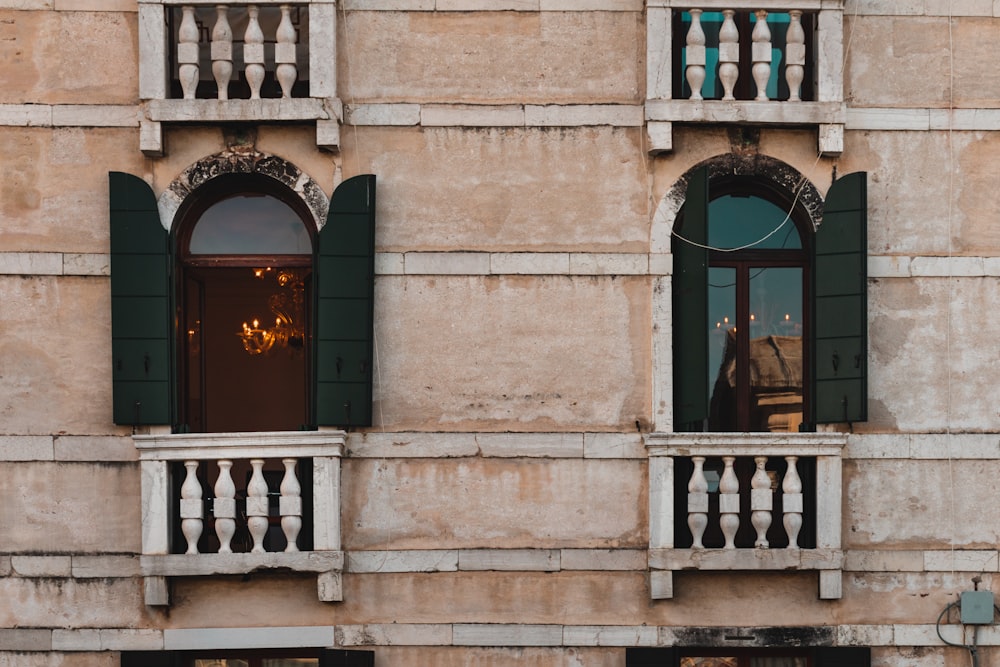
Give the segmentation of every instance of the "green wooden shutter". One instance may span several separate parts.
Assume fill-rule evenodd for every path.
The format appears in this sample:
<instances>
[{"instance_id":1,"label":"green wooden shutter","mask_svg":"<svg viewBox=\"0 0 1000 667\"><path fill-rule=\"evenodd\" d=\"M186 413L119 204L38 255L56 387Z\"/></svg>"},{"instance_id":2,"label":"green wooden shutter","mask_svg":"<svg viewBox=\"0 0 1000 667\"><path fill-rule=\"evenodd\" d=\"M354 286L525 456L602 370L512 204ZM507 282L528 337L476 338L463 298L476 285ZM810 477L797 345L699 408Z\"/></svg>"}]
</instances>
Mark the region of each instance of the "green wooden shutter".
<instances>
[{"instance_id":1,"label":"green wooden shutter","mask_svg":"<svg viewBox=\"0 0 1000 667\"><path fill-rule=\"evenodd\" d=\"M871 661L871 651L869 647L816 647L814 651L813 667L870 667Z\"/></svg>"},{"instance_id":2,"label":"green wooden shutter","mask_svg":"<svg viewBox=\"0 0 1000 667\"><path fill-rule=\"evenodd\" d=\"M320 667L374 667L374 651L334 649L321 649L319 663Z\"/></svg>"},{"instance_id":3,"label":"green wooden shutter","mask_svg":"<svg viewBox=\"0 0 1000 667\"><path fill-rule=\"evenodd\" d=\"M375 175L360 175L344 181L333 194L326 223L319 235L318 254L313 267L317 298L316 353L316 420L319 425L348 427L371 425L372 419L375 198Z\"/></svg>"},{"instance_id":4,"label":"green wooden shutter","mask_svg":"<svg viewBox=\"0 0 1000 667\"><path fill-rule=\"evenodd\" d=\"M708 368L707 325L708 319L707 250L687 241L703 245L707 244L708 206L709 197L707 168L702 168L693 173L688 185L685 202L681 210L682 225L678 232L686 241L676 237L672 238L673 267L673 307L674 431L702 430L704 421L708 416Z\"/></svg>"},{"instance_id":5,"label":"green wooden shutter","mask_svg":"<svg viewBox=\"0 0 1000 667\"><path fill-rule=\"evenodd\" d=\"M813 266L814 304L814 327L812 365L814 423L858 422L867 420L867 258L866 173L856 172L845 176L834 182L828 193L824 207L823 220L816 233Z\"/></svg>"},{"instance_id":6,"label":"green wooden shutter","mask_svg":"<svg viewBox=\"0 0 1000 667\"><path fill-rule=\"evenodd\" d=\"M171 424L170 377L170 270L169 235L160 222L154 193L142 179L125 173L109 172L110 204L113 388L113 419L117 425Z\"/></svg>"}]
</instances>

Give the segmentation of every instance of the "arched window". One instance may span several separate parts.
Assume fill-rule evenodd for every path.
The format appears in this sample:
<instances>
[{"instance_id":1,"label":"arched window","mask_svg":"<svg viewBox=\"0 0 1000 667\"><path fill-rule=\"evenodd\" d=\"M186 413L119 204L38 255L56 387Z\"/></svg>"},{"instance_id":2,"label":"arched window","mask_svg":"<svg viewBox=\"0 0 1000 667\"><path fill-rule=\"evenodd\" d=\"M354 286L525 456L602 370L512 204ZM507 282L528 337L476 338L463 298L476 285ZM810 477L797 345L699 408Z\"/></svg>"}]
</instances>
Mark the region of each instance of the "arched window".
<instances>
[{"instance_id":1,"label":"arched window","mask_svg":"<svg viewBox=\"0 0 1000 667\"><path fill-rule=\"evenodd\" d=\"M252 171L214 176L188 194L176 212L171 234L161 224L157 201L150 187L137 177L117 172L110 173L112 336L115 424L169 424L177 431L210 432L283 430L329 426L349 427L371 425L373 337L375 176L363 175L343 181L331 197L325 223L318 232L315 213L289 185L270 175ZM275 172L273 159L256 164Z\"/></svg>"},{"instance_id":2,"label":"arched window","mask_svg":"<svg viewBox=\"0 0 1000 667\"><path fill-rule=\"evenodd\" d=\"M182 211L176 240L179 337L180 422L194 432L273 431L299 429L311 422L309 381L312 308L311 287L315 228L300 199L283 192L283 188L261 175L229 175L212 180L211 186Z\"/></svg>"},{"instance_id":3,"label":"arched window","mask_svg":"<svg viewBox=\"0 0 1000 667\"><path fill-rule=\"evenodd\" d=\"M865 174L851 174L836 182L828 194L821 225L814 233L809 215L794 196L766 180L722 174L710 181L706 168L693 173L672 242L674 260L674 422L676 431L810 431L816 423L862 421L866 418L866 293Z\"/></svg>"}]
</instances>

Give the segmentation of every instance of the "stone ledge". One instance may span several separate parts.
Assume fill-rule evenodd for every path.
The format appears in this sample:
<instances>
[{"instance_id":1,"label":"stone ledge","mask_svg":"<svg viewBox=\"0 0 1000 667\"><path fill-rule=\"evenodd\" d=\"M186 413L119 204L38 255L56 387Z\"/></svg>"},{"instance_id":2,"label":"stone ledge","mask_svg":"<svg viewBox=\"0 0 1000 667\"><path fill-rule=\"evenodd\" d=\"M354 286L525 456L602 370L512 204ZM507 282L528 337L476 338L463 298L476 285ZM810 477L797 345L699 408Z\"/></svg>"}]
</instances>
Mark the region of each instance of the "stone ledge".
<instances>
[{"instance_id":1,"label":"stone ledge","mask_svg":"<svg viewBox=\"0 0 1000 667\"><path fill-rule=\"evenodd\" d=\"M269 648L288 648L333 646L335 642L334 626L308 626L231 628L163 629L163 649L168 650L254 649Z\"/></svg>"},{"instance_id":2,"label":"stone ledge","mask_svg":"<svg viewBox=\"0 0 1000 667\"><path fill-rule=\"evenodd\" d=\"M199 576L244 574L264 570L289 570L295 572L320 573L343 570L344 553L340 551L311 551L309 552L284 552L255 554L251 553L217 554L177 554L157 555L145 554L140 557L140 569L143 576Z\"/></svg>"},{"instance_id":3,"label":"stone ledge","mask_svg":"<svg viewBox=\"0 0 1000 667\"><path fill-rule=\"evenodd\" d=\"M289 121L328 120L331 116L323 99L303 98L284 99L230 100L197 99L193 100L176 99L162 100L151 100L147 102L149 119L155 122L222 122L245 121Z\"/></svg>"},{"instance_id":4,"label":"stone ledge","mask_svg":"<svg viewBox=\"0 0 1000 667\"><path fill-rule=\"evenodd\" d=\"M800 125L841 124L845 123L846 107L842 102L797 102L769 101L675 100L647 100L645 114L648 121L668 121L674 123L752 123L766 125Z\"/></svg>"},{"instance_id":5,"label":"stone ledge","mask_svg":"<svg viewBox=\"0 0 1000 667\"><path fill-rule=\"evenodd\" d=\"M656 570L692 570L751 571L819 570L840 570L843 565L843 551L836 549L650 549L648 559L650 568Z\"/></svg>"}]
</instances>

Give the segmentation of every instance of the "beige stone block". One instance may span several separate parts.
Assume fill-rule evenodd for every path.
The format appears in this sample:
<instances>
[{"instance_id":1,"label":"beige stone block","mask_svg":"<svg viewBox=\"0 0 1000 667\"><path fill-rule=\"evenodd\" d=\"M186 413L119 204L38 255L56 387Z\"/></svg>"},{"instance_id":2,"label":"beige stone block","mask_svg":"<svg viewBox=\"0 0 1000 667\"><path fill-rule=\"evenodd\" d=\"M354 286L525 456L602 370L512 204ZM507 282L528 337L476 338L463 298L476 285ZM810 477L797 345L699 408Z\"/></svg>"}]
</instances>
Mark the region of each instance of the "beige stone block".
<instances>
[{"instance_id":1,"label":"beige stone block","mask_svg":"<svg viewBox=\"0 0 1000 667\"><path fill-rule=\"evenodd\" d=\"M66 579L34 579L9 577L0 580L0 593L6 599L18 599L18 605L7 605L0 608L0 622L5 626L83 628L126 628L150 624L141 596L141 581L128 579L82 580Z\"/></svg>"},{"instance_id":2,"label":"beige stone block","mask_svg":"<svg viewBox=\"0 0 1000 667\"><path fill-rule=\"evenodd\" d=\"M944 571L948 572L961 571L978 573L985 572L998 572L998 552L994 550L934 550L924 552L924 569L929 572L938 571Z\"/></svg>"},{"instance_id":3,"label":"beige stone block","mask_svg":"<svg viewBox=\"0 0 1000 667\"><path fill-rule=\"evenodd\" d=\"M605 253L570 253L569 258L569 272L574 275L644 275L648 273L648 256L643 254Z\"/></svg>"},{"instance_id":4,"label":"beige stone block","mask_svg":"<svg viewBox=\"0 0 1000 667\"><path fill-rule=\"evenodd\" d=\"M844 452L844 458L855 459L879 458L900 459L910 458L910 434L854 434L849 437Z\"/></svg>"},{"instance_id":5,"label":"beige stone block","mask_svg":"<svg viewBox=\"0 0 1000 667\"><path fill-rule=\"evenodd\" d=\"M114 552L136 552L140 549L139 472L136 466L117 464L46 463L21 463L0 466L0 488L5 490L0 507L0 521L5 527L5 549L14 552L81 553L107 551Z\"/></svg>"},{"instance_id":6,"label":"beige stone block","mask_svg":"<svg viewBox=\"0 0 1000 667\"><path fill-rule=\"evenodd\" d=\"M28 12L0 10L0 60L6 64L9 78L0 92L0 103L83 104L134 104L138 69L135 65L137 52L135 12L86 11ZM68 43L74 44L72 49L65 48Z\"/></svg>"},{"instance_id":7,"label":"beige stone block","mask_svg":"<svg viewBox=\"0 0 1000 667\"><path fill-rule=\"evenodd\" d=\"M959 3L952 0L924 0L926 14L948 17L953 16L982 16L989 17L993 16L993 0L963 0Z\"/></svg>"},{"instance_id":8,"label":"beige stone block","mask_svg":"<svg viewBox=\"0 0 1000 667\"><path fill-rule=\"evenodd\" d=\"M915 433L910 435L910 454L913 459L936 459L940 460L961 459L979 459L994 460L1000 458L1000 438L995 434L957 434L941 433L923 434Z\"/></svg>"},{"instance_id":9,"label":"beige stone block","mask_svg":"<svg viewBox=\"0 0 1000 667\"><path fill-rule=\"evenodd\" d=\"M438 102L473 104L567 104L638 103L641 84L645 77L642 67L645 22L640 12L596 12L442 11L440 0L434 12L360 12L350 17L351 76L343 96L348 100L415 103ZM511 0L518 3L530 2L537 7L538 0ZM506 9L489 1L490 8Z\"/></svg>"},{"instance_id":10,"label":"beige stone block","mask_svg":"<svg viewBox=\"0 0 1000 667\"><path fill-rule=\"evenodd\" d=\"M101 651L100 631L96 629L82 629L74 630L54 629L52 632L52 649L58 651Z\"/></svg>"},{"instance_id":11,"label":"beige stone block","mask_svg":"<svg viewBox=\"0 0 1000 667\"><path fill-rule=\"evenodd\" d=\"M568 428L598 431L648 420L648 286L644 278L496 277L432 277L379 279L375 321L386 323L379 331L382 411L384 420L402 430L552 432Z\"/></svg>"},{"instance_id":12,"label":"beige stone block","mask_svg":"<svg viewBox=\"0 0 1000 667\"><path fill-rule=\"evenodd\" d=\"M982 324L982 314L993 311L996 291L996 278L924 278L906 281L890 280L876 282L869 290L870 365L880 371L870 375L869 396L869 420L864 429L875 431L952 432L990 433L1000 430L1000 417L990 399L992 391L983 370L993 364L987 350L992 349L992 338ZM948 317L940 317L947 310Z\"/></svg>"},{"instance_id":13,"label":"beige stone block","mask_svg":"<svg viewBox=\"0 0 1000 667\"><path fill-rule=\"evenodd\" d=\"M52 649L52 631L47 629L16 629L0 629L0 650L9 651L48 651Z\"/></svg>"},{"instance_id":14,"label":"beige stone block","mask_svg":"<svg viewBox=\"0 0 1000 667\"><path fill-rule=\"evenodd\" d=\"M0 169L6 176L0 184L0 217L19 222L5 228L0 242L5 252L52 253L107 253L109 241L108 204L108 170L113 169L143 174L142 155L136 150L134 129L33 128L0 127Z\"/></svg>"},{"instance_id":15,"label":"beige stone block","mask_svg":"<svg viewBox=\"0 0 1000 667\"><path fill-rule=\"evenodd\" d=\"M344 6L346 10L366 10L389 11L434 11L437 0L346 0Z\"/></svg>"},{"instance_id":16,"label":"beige stone block","mask_svg":"<svg viewBox=\"0 0 1000 667\"><path fill-rule=\"evenodd\" d=\"M132 12L136 11L136 3L132 0L53 0L55 9L59 11L91 11L98 12L103 11Z\"/></svg>"},{"instance_id":17,"label":"beige stone block","mask_svg":"<svg viewBox=\"0 0 1000 667\"><path fill-rule=\"evenodd\" d=\"M331 646L334 642L334 626L290 627L223 627L201 628L168 628L163 631L164 650L252 649L257 648L292 648L306 646Z\"/></svg>"},{"instance_id":18,"label":"beige stone block","mask_svg":"<svg viewBox=\"0 0 1000 667\"><path fill-rule=\"evenodd\" d=\"M539 7L539 0L437 0L436 9L440 11L537 11Z\"/></svg>"},{"instance_id":19,"label":"beige stone block","mask_svg":"<svg viewBox=\"0 0 1000 667\"><path fill-rule=\"evenodd\" d=\"M22 577L69 577L71 573L71 558L67 556L19 556L15 555L10 558L14 575Z\"/></svg>"},{"instance_id":20,"label":"beige stone block","mask_svg":"<svg viewBox=\"0 0 1000 667\"><path fill-rule=\"evenodd\" d=\"M563 644L567 646L656 646L658 642L658 631L657 627L641 626L564 626L563 631Z\"/></svg>"},{"instance_id":21,"label":"beige stone block","mask_svg":"<svg viewBox=\"0 0 1000 667\"><path fill-rule=\"evenodd\" d=\"M847 109L845 126L847 130L902 130L925 131L930 128L930 113L929 109L864 108L852 108Z\"/></svg>"},{"instance_id":22,"label":"beige stone block","mask_svg":"<svg viewBox=\"0 0 1000 667\"><path fill-rule=\"evenodd\" d=\"M139 458L132 437L107 436L55 436L55 459L63 461L135 461Z\"/></svg>"},{"instance_id":23,"label":"beige stone block","mask_svg":"<svg viewBox=\"0 0 1000 667\"><path fill-rule=\"evenodd\" d=\"M0 9L31 10L47 10L52 9L54 0L0 0Z\"/></svg>"},{"instance_id":24,"label":"beige stone block","mask_svg":"<svg viewBox=\"0 0 1000 667\"><path fill-rule=\"evenodd\" d=\"M598 433L585 433L584 438L584 457L593 459L608 458L622 458L643 459L647 458L645 447L640 434Z\"/></svg>"},{"instance_id":25,"label":"beige stone block","mask_svg":"<svg viewBox=\"0 0 1000 667\"><path fill-rule=\"evenodd\" d=\"M915 277L922 277L983 276L984 272L982 258L976 257L915 257L911 259L910 268L911 275Z\"/></svg>"},{"instance_id":26,"label":"beige stone block","mask_svg":"<svg viewBox=\"0 0 1000 667\"><path fill-rule=\"evenodd\" d=\"M415 550L411 551L352 551L347 553L347 572L429 572L456 571L459 567L459 552L455 550Z\"/></svg>"},{"instance_id":27,"label":"beige stone block","mask_svg":"<svg viewBox=\"0 0 1000 667\"><path fill-rule=\"evenodd\" d=\"M445 127L452 126L463 127L519 127L525 125L524 109L518 105L435 105L425 104L421 106L420 117L420 124L427 127Z\"/></svg>"},{"instance_id":28,"label":"beige stone block","mask_svg":"<svg viewBox=\"0 0 1000 667\"><path fill-rule=\"evenodd\" d=\"M643 11L643 0L539 0L541 11L616 11L639 12Z\"/></svg>"},{"instance_id":29,"label":"beige stone block","mask_svg":"<svg viewBox=\"0 0 1000 667\"><path fill-rule=\"evenodd\" d=\"M6 555L4 556L0 556L0 577L4 577L8 576L12 573L11 556Z\"/></svg>"},{"instance_id":30,"label":"beige stone block","mask_svg":"<svg viewBox=\"0 0 1000 667\"><path fill-rule=\"evenodd\" d=\"M379 661L385 660L389 665L413 665L441 667L466 667L470 665L494 667L520 667L527 664L537 667L579 667L583 665L590 667L621 667L623 663L622 649L618 647L577 648L569 650L558 647L409 647L390 646L377 648L376 653Z\"/></svg>"},{"instance_id":31,"label":"beige stone block","mask_svg":"<svg viewBox=\"0 0 1000 667\"><path fill-rule=\"evenodd\" d=\"M560 556L560 569L567 570L627 571L632 570L646 570L647 556L645 550L627 549L562 549Z\"/></svg>"},{"instance_id":32,"label":"beige stone block","mask_svg":"<svg viewBox=\"0 0 1000 667\"><path fill-rule=\"evenodd\" d=\"M444 253L426 252L424 253L407 253L404 257L404 269L406 274L413 275L484 275L489 273L489 255L484 253Z\"/></svg>"},{"instance_id":33,"label":"beige stone block","mask_svg":"<svg viewBox=\"0 0 1000 667\"><path fill-rule=\"evenodd\" d=\"M105 434L111 430L110 317L109 293L106 281L83 278L38 278L0 277L0 291L5 297L0 303L0 320L5 322L5 334L0 342L0 359L5 359L4 380L0 385L0 404L5 406L4 428L9 432L29 435L61 432ZM44 457L52 458L50 449Z\"/></svg>"},{"instance_id":34,"label":"beige stone block","mask_svg":"<svg viewBox=\"0 0 1000 667\"><path fill-rule=\"evenodd\" d=\"M106 651L163 650L163 638L162 631L157 629L100 629L101 649Z\"/></svg>"},{"instance_id":35,"label":"beige stone block","mask_svg":"<svg viewBox=\"0 0 1000 667\"><path fill-rule=\"evenodd\" d=\"M924 0L845 0L845 12L846 16L865 15L922 15L924 11Z\"/></svg>"},{"instance_id":36,"label":"beige stone block","mask_svg":"<svg viewBox=\"0 0 1000 667\"><path fill-rule=\"evenodd\" d=\"M459 559L458 564L459 570L468 571L478 571L483 570L519 572L528 571L556 571L560 569L559 558L560 554L559 550L536 549L464 549L459 551Z\"/></svg>"},{"instance_id":37,"label":"beige stone block","mask_svg":"<svg viewBox=\"0 0 1000 667\"><path fill-rule=\"evenodd\" d=\"M868 459L844 462L845 496L850 499L843 524L852 527L845 534L847 550L859 549L870 550L892 545L893 549L953 550L989 550L993 555L991 560L984 555L977 570L996 566L995 546L1000 540L1000 524L984 519L978 508L984 507L984 501L1000 491L1000 461L956 460L947 465L932 460L910 461Z\"/></svg>"},{"instance_id":38,"label":"beige stone block","mask_svg":"<svg viewBox=\"0 0 1000 667\"><path fill-rule=\"evenodd\" d=\"M648 253L649 229L645 160L640 148L641 130L636 128L590 127L567 129L358 128L357 136L345 132L345 164L354 164L355 139L365 148L357 155L360 170L379 173L380 240L380 250L474 250L495 251Z\"/></svg>"},{"instance_id":39,"label":"beige stone block","mask_svg":"<svg viewBox=\"0 0 1000 667\"><path fill-rule=\"evenodd\" d=\"M43 253L17 252L15 253L0 253L0 274L11 275L60 275L62 271L62 255L58 253Z\"/></svg>"},{"instance_id":40,"label":"beige stone block","mask_svg":"<svg viewBox=\"0 0 1000 667\"><path fill-rule=\"evenodd\" d=\"M54 459L53 448L53 440L51 436L38 436L0 436L0 461L50 461Z\"/></svg>"},{"instance_id":41,"label":"beige stone block","mask_svg":"<svg viewBox=\"0 0 1000 667\"><path fill-rule=\"evenodd\" d=\"M837 626L837 645L846 646L884 646L893 644L893 637L892 626L878 625L852 625L842 624Z\"/></svg>"},{"instance_id":42,"label":"beige stone block","mask_svg":"<svg viewBox=\"0 0 1000 667\"><path fill-rule=\"evenodd\" d=\"M902 256L869 256L868 261L868 278L905 278L910 277L910 265L913 258Z\"/></svg>"},{"instance_id":43,"label":"beige stone block","mask_svg":"<svg viewBox=\"0 0 1000 667\"><path fill-rule=\"evenodd\" d=\"M75 105L66 104L52 106L52 126L115 127L139 127L140 113L134 105L121 106L109 105Z\"/></svg>"},{"instance_id":44,"label":"beige stone block","mask_svg":"<svg viewBox=\"0 0 1000 667\"><path fill-rule=\"evenodd\" d=\"M350 457L384 458L389 457L440 458L475 456L480 452L475 433L399 433L370 432L348 434L347 452Z\"/></svg>"},{"instance_id":45,"label":"beige stone block","mask_svg":"<svg viewBox=\"0 0 1000 667\"><path fill-rule=\"evenodd\" d=\"M340 646L381 646L404 645L429 646L451 645L452 641L452 626L447 624L394 624L337 625L335 630L336 644Z\"/></svg>"},{"instance_id":46,"label":"beige stone block","mask_svg":"<svg viewBox=\"0 0 1000 667\"><path fill-rule=\"evenodd\" d=\"M527 105L524 110L525 124L529 126L582 126L587 125L642 126L644 112L642 106L611 105Z\"/></svg>"},{"instance_id":47,"label":"beige stone block","mask_svg":"<svg viewBox=\"0 0 1000 667\"><path fill-rule=\"evenodd\" d=\"M496 434L485 433L475 436L482 456L491 457L532 457L555 458L583 458L583 435L571 433L531 434L512 434L504 433Z\"/></svg>"},{"instance_id":48,"label":"beige stone block","mask_svg":"<svg viewBox=\"0 0 1000 667\"><path fill-rule=\"evenodd\" d=\"M110 255L102 253L68 253L63 255L63 275L110 276Z\"/></svg>"},{"instance_id":49,"label":"beige stone block","mask_svg":"<svg viewBox=\"0 0 1000 667\"><path fill-rule=\"evenodd\" d=\"M510 549L535 548L542 542L549 548L586 548L641 547L645 546L646 502L639 483L642 467L638 461L560 459L414 460L387 459L350 461L343 477L343 516L352 518L343 524L344 542L349 551L377 549L418 549L491 548ZM583 502L588 498L602 498L602 503Z\"/></svg>"},{"instance_id":50,"label":"beige stone block","mask_svg":"<svg viewBox=\"0 0 1000 667\"><path fill-rule=\"evenodd\" d=\"M405 253L376 253L375 262L375 271L376 275L401 275L405 274Z\"/></svg>"},{"instance_id":51,"label":"beige stone block","mask_svg":"<svg viewBox=\"0 0 1000 667\"><path fill-rule=\"evenodd\" d=\"M34 104L23 105L19 104L0 104L0 125L27 126L50 126L52 121L52 111L50 106Z\"/></svg>"},{"instance_id":52,"label":"beige stone block","mask_svg":"<svg viewBox=\"0 0 1000 667\"><path fill-rule=\"evenodd\" d=\"M873 572L919 572L924 570L924 552L915 550L900 551L878 550L866 550L852 549L845 552L844 571Z\"/></svg>"},{"instance_id":53,"label":"beige stone block","mask_svg":"<svg viewBox=\"0 0 1000 667\"><path fill-rule=\"evenodd\" d=\"M420 123L420 104L369 104L351 105L346 110L346 123L356 125L412 126Z\"/></svg>"},{"instance_id":54,"label":"beige stone block","mask_svg":"<svg viewBox=\"0 0 1000 667\"><path fill-rule=\"evenodd\" d=\"M562 627L558 625L500 624L493 625L479 624L454 624L453 629L453 641L454 645L481 646L558 646L562 644Z\"/></svg>"},{"instance_id":55,"label":"beige stone block","mask_svg":"<svg viewBox=\"0 0 1000 667\"><path fill-rule=\"evenodd\" d=\"M99 556L72 556L72 576L79 579L92 578L125 577L135 577L140 575L139 559L135 556L117 555L103 555Z\"/></svg>"},{"instance_id":56,"label":"beige stone block","mask_svg":"<svg viewBox=\"0 0 1000 667\"><path fill-rule=\"evenodd\" d=\"M566 253L493 253L490 257L490 273L497 275L502 274L530 274L542 275L546 274L565 275L570 272L570 256Z\"/></svg>"}]
</instances>

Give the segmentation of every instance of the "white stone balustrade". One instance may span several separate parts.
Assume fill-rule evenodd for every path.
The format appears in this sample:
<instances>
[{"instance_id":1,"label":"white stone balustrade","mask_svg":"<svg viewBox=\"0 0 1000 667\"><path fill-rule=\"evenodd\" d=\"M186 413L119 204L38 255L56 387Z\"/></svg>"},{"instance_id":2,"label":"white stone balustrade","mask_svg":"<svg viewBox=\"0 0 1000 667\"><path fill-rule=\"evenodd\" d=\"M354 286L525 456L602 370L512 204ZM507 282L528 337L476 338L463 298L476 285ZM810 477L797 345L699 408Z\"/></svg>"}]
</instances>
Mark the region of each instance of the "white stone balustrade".
<instances>
[{"instance_id":1,"label":"white stone balustrade","mask_svg":"<svg viewBox=\"0 0 1000 667\"><path fill-rule=\"evenodd\" d=\"M818 129L819 151L825 155L839 155L843 149L843 133L846 111L843 95L843 0L757 0L744 4L728 0L701 0L695 4L685 0L647 0L647 86L646 114L649 151L654 154L671 151L673 125L694 123L811 126ZM788 92L784 99L769 98L766 85L778 67L783 66L783 80ZM674 17L681 12L688 12L691 19L683 34L674 35ZM685 100L674 96L677 73L689 85ZM717 44L717 72L705 71L712 64L705 44ZM753 99L736 100L736 89L744 78ZM721 91L710 95L703 90L705 80L717 78ZM706 22L706 13L722 14L722 21ZM674 70L674 59L684 57L684 71ZM811 28L811 47L807 51L805 23ZM803 84L809 82L810 98L802 99ZM784 12L788 18L778 23L770 15ZM741 24L738 17L752 15L755 21ZM807 70L812 73L808 82L805 78Z\"/></svg>"},{"instance_id":2,"label":"white stone balustrade","mask_svg":"<svg viewBox=\"0 0 1000 667\"><path fill-rule=\"evenodd\" d=\"M645 440L649 455L650 521L649 564L653 599L673 598L673 571L684 570L779 571L790 570L813 570L819 572L819 597L825 600L841 598L841 503L842 491L841 452L846 442L846 435L831 433L777 435L766 433L723 434L719 433L650 433ZM815 527L815 546L802 549L800 533L803 522L803 485L800 473L804 458L815 460L815 516L809 516ZM691 479L675 479L675 460L682 458L691 461ZM686 525L691 534L691 548L676 548L675 530ZM752 547L738 548L735 537L741 529L755 536ZM678 483L686 487L687 507L675 507L675 487ZM743 487L735 471L740 461L753 464ZM769 543L768 530L774 536L784 530L788 545L776 548ZM714 548L705 548L704 535L711 531L723 536ZM781 516L775 516L774 506L780 498ZM768 471L768 463L784 463ZM777 469L784 467L784 474L777 480ZM708 466L714 464L711 484ZM716 510L710 498L714 495L718 501Z\"/></svg>"},{"instance_id":3,"label":"white stone balustrade","mask_svg":"<svg viewBox=\"0 0 1000 667\"><path fill-rule=\"evenodd\" d=\"M325 601L342 600L340 577L343 567L340 532L340 463L346 435L340 431L307 432L134 435L141 462L143 517L141 568L145 579L147 605L169 605L168 576L202 576L220 574L243 574L258 570L279 569L317 573L319 598ZM306 465L311 467L312 550L299 551L304 512L301 472ZM171 544L173 522L179 519L183 543ZM170 477L176 471L183 475L179 488ZM278 493L277 513L268 498ZM201 554L198 543L210 546ZM272 515L281 525L271 525ZM272 476L270 488L266 477Z\"/></svg>"},{"instance_id":4,"label":"white stone balustrade","mask_svg":"<svg viewBox=\"0 0 1000 667\"><path fill-rule=\"evenodd\" d=\"M315 121L317 130L317 146L333 149L339 148L339 128L344 109L337 95L336 3L330 0L258 0L252 3L212 2L205 0L139 0L139 90L145 116L140 122L140 149L149 156L163 155L162 123L269 122ZM212 99L198 99L198 83L203 82L210 91L214 80ZM178 80L182 92L176 96L171 94L171 78ZM270 73L276 84L264 87ZM293 87L297 81L302 84L293 97Z\"/></svg>"}]
</instances>

